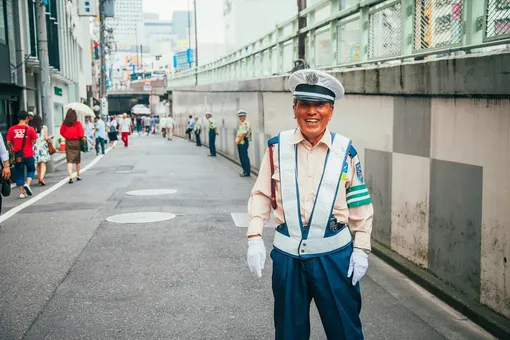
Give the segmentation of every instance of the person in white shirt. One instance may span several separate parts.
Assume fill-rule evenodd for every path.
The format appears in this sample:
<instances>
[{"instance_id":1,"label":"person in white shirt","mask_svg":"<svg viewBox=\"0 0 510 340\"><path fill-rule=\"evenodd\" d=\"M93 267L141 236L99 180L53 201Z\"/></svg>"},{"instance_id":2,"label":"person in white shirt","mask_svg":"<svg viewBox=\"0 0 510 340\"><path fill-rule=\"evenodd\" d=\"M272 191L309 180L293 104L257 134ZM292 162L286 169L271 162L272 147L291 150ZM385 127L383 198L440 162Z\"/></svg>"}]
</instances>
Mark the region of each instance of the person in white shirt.
<instances>
[{"instance_id":1,"label":"person in white shirt","mask_svg":"<svg viewBox=\"0 0 510 340\"><path fill-rule=\"evenodd\" d=\"M166 119L166 126L167 138L170 142L173 138L174 126L175 124L173 118L170 116L169 115Z\"/></svg>"},{"instance_id":2,"label":"person in white shirt","mask_svg":"<svg viewBox=\"0 0 510 340\"><path fill-rule=\"evenodd\" d=\"M119 119L119 129L121 133L121 138L124 143L125 147L128 147L129 133L130 135L131 127L131 120L128 116L127 113L123 113L123 117Z\"/></svg>"}]
</instances>

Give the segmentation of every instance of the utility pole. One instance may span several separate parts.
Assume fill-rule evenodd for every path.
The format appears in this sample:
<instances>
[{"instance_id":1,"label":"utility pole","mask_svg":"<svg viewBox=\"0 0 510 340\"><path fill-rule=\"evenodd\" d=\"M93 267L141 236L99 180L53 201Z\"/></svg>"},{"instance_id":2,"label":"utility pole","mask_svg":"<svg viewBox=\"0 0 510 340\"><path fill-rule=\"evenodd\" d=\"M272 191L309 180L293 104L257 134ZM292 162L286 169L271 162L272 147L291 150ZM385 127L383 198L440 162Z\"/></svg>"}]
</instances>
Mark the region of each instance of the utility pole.
<instances>
[{"instance_id":1,"label":"utility pole","mask_svg":"<svg viewBox=\"0 0 510 340\"><path fill-rule=\"evenodd\" d=\"M305 42L306 34L299 33L298 38L298 59L306 60L305 59L305 53L306 49L305 46ZM297 0L298 12L298 17L300 12L306 9L306 0ZM298 29L300 30L306 27L307 26L307 22L306 17L303 18L299 17L298 22Z\"/></svg>"},{"instance_id":2,"label":"utility pole","mask_svg":"<svg viewBox=\"0 0 510 340\"><path fill-rule=\"evenodd\" d=\"M198 84L198 41L197 22L197 11L196 0L194 0L194 27L195 49L194 53L195 65L195 86L199 85Z\"/></svg>"},{"instance_id":3,"label":"utility pole","mask_svg":"<svg viewBox=\"0 0 510 340\"><path fill-rule=\"evenodd\" d=\"M105 40L105 25L104 8L104 4L106 0L99 0L99 11L100 33L100 40L99 44L100 56L100 87L101 109L104 105L103 101L107 100L106 80L105 63L106 65ZM104 112L101 112L101 116L105 114Z\"/></svg>"},{"instance_id":4,"label":"utility pole","mask_svg":"<svg viewBox=\"0 0 510 340\"><path fill-rule=\"evenodd\" d=\"M52 111L53 104L51 92L51 80L49 70L48 41L47 42L46 10L45 5L43 0L36 1L37 29L38 56L40 68L39 83L39 88L41 95L41 104L42 110L41 114L44 123L48 128L49 135L53 134L54 127L53 120L53 109Z\"/></svg>"}]
</instances>

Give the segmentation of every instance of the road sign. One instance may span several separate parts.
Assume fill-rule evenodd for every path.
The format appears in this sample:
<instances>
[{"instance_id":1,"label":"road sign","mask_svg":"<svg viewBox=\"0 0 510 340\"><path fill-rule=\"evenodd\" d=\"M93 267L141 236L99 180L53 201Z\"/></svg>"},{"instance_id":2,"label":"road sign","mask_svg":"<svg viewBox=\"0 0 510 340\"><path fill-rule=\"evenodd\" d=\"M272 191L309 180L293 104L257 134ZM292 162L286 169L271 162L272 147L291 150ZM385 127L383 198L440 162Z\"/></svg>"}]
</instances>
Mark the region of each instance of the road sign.
<instances>
[{"instance_id":1,"label":"road sign","mask_svg":"<svg viewBox=\"0 0 510 340\"><path fill-rule=\"evenodd\" d=\"M195 54L193 49L188 49L185 51L179 52L175 54L173 59L174 69L183 70L190 69L193 65L195 62Z\"/></svg>"}]
</instances>

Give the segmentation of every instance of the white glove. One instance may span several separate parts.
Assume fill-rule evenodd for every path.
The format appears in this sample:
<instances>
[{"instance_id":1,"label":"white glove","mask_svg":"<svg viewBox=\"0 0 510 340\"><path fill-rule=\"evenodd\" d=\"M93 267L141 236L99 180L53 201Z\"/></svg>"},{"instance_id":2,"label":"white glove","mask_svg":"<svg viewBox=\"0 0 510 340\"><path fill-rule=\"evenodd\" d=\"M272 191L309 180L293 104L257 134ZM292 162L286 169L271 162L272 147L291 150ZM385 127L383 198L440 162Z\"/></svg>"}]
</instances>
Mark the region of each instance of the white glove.
<instances>
[{"instance_id":1,"label":"white glove","mask_svg":"<svg viewBox=\"0 0 510 340\"><path fill-rule=\"evenodd\" d=\"M350 260L349 268L347 277L349 278L352 274L352 285L355 286L361 279L366 273L368 268L368 255L362 250L358 248L354 248L354 249L351 255Z\"/></svg>"},{"instance_id":2,"label":"white glove","mask_svg":"<svg viewBox=\"0 0 510 340\"><path fill-rule=\"evenodd\" d=\"M264 269L264 265L266 258L266 249L262 238L260 237L248 238L248 244L247 261L251 272L257 274L260 278L262 275L262 269Z\"/></svg>"}]
</instances>

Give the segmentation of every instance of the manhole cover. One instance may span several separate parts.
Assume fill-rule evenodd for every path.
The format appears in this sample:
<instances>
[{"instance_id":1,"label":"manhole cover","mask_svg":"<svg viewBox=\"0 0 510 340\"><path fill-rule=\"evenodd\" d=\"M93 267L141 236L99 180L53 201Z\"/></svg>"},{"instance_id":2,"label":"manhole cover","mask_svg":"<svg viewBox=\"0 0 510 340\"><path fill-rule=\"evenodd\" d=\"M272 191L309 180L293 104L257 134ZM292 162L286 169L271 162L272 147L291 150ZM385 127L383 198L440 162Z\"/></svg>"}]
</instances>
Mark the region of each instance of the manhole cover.
<instances>
[{"instance_id":1,"label":"manhole cover","mask_svg":"<svg viewBox=\"0 0 510 340\"><path fill-rule=\"evenodd\" d=\"M177 192L177 190L171 189L148 189L144 190L140 190L130 191L126 193L127 195L132 196L151 196L164 195L173 194Z\"/></svg>"},{"instance_id":2,"label":"manhole cover","mask_svg":"<svg viewBox=\"0 0 510 340\"><path fill-rule=\"evenodd\" d=\"M114 223L134 224L145 223L152 223L164 221L173 219L177 216L175 214L162 212L140 212L136 213L129 213L116 215L108 217L106 221Z\"/></svg>"}]
</instances>

